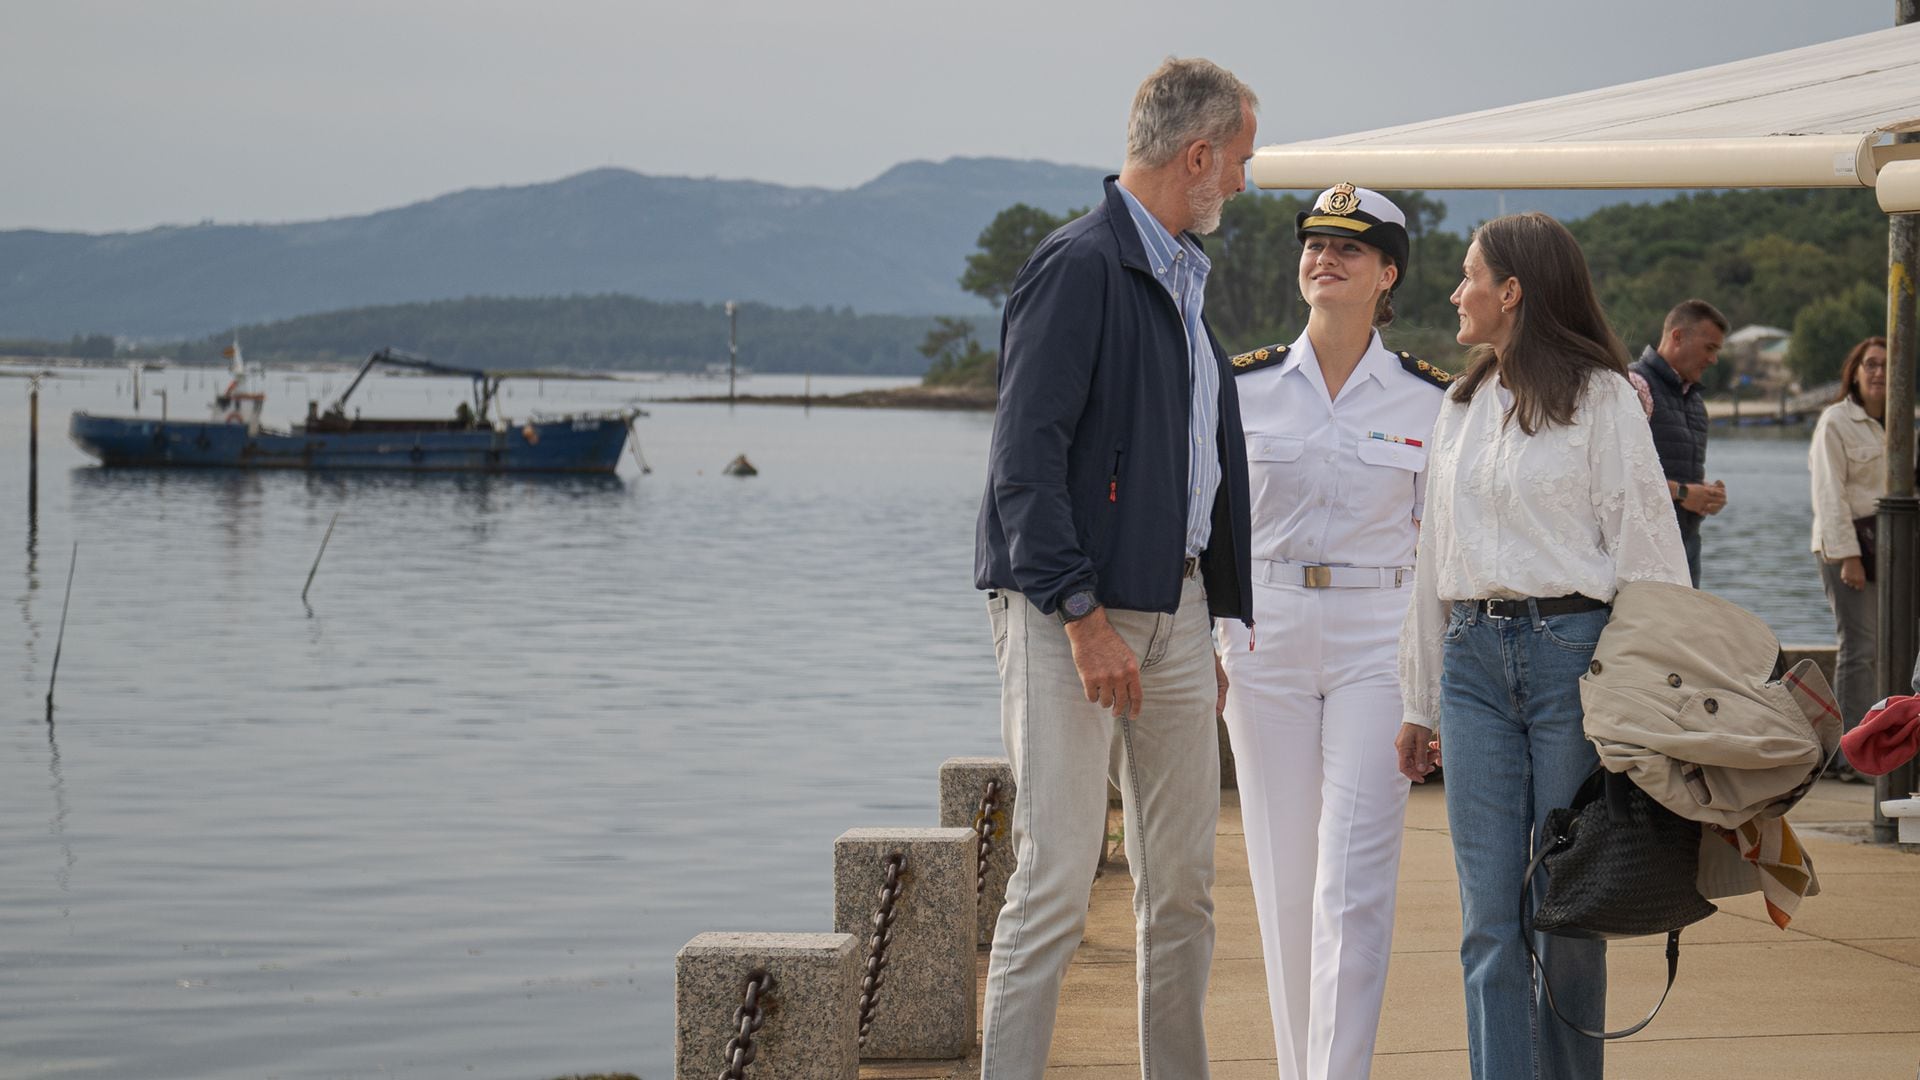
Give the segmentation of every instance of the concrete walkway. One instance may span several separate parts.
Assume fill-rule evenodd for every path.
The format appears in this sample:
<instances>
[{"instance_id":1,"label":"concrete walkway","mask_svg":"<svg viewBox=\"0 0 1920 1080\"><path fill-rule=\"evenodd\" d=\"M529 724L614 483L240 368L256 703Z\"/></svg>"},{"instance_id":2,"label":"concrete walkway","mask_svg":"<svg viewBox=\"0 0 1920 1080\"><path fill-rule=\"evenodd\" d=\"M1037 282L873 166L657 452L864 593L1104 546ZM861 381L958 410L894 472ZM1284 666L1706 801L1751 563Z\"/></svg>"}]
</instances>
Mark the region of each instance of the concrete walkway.
<instances>
[{"instance_id":1,"label":"concrete walkway","mask_svg":"<svg viewBox=\"0 0 1920 1080\"><path fill-rule=\"evenodd\" d=\"M1813 858L1824 892L1804 903L1790 930L1775 929L1756 895L1725 899L1721 912L1684 932L1679 979L1662 1013L1645 1032L1608 1049L1608 1076L1617 1080L1804 1080L1833 1077L1911 1079L1920 1073L1920 856L1862 842L1870 812L1871 786L1824 782L1790 815ZM1372 1077L1376 1080L1430 1080L1468 1076L1459 958L1459 902L1442 792L1437 785L1415 787L1409 810L1391 971ZM1111 867L1094 885L1088 930L1065 984L1048 1077L1063 1080L1120 1080L1138 1077L1130 881L1123 865ZM1275 1053L1236 793L1228 790L1218 832L1216 900L1219 930L1207 1009L1214 1080L1265 1080L1276 1075ZM1665 979L1664 938L1615 943L1610 950L1610 1026L1630 1024L1651 1008ZM977 1062L867 1064L860 1075L881 1080L978 1076Z\"/></svg>"}]
</instances>

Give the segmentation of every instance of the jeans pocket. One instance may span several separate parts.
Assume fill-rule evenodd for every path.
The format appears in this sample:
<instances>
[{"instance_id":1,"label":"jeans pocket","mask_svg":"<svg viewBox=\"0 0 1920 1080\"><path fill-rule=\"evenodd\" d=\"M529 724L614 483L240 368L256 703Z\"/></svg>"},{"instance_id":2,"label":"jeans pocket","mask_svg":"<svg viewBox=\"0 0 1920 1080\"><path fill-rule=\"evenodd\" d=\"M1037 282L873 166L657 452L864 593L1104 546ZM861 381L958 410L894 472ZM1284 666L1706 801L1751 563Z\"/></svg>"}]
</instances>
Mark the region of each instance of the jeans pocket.
<instances>
[{"instance_id":1,"label":"jeans pocket","mask_svg":"<svg viewBox=\"0 0 1920 1080\"><path fill-rule=\"evenodd\" d=\"M1598 640L1610 617L1610 607L1593 611L1549 616L1541 620L1542 633L1549 642L1569 652L1591 654L1597 646Z\"/></svg>"},{"instance_id":2,"label":"jeans pocket","mask_svg":"<svg viewBox=\"0 0 1920 1080\"><path fill-rule=\"evenodd\" d=\"M1456 605L1449 609L1448 620L1442 638L1444 644L1454 644L1464 637L1471 619L1471 609L1465 605Z\"/></svg>"}]
</instances>

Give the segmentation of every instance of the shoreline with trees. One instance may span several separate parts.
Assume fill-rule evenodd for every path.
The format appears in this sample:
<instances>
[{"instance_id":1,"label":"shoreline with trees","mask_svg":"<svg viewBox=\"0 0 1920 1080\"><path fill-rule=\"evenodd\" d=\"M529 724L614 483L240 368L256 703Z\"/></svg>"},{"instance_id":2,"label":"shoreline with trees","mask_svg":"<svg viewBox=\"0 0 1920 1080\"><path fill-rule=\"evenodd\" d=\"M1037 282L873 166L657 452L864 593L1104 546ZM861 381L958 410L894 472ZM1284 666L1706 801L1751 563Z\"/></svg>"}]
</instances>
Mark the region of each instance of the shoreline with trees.
<instances>
[{"instance_id":1,"label":"shoreline with trees","mask_svg":"<svg viewBox=\"0 0 1920 1080\"><path fill-rule=\"evenodd\" d=\"M1657 336L1660 319L1673 302L1696 295L1717 305L1737 327L1756 324L1791 328L1788 365L1803 387L1832 381L1850 343L1884 328L1885 225L1870 192L1840 190L1745 190L1684 194L1660 203L1611 205L1567 223L1585 250L1611 322L1631 351ZM277 364L356 363L371 349L390 344L452 363L543 373L700 372L727 361L724 304L670 303L606 294L532 299L485 297L356 308L252 325L199 339L154 345L120 343L108 334L77 334L67 341L0 340L0 356L104 362L160 360L183 364L217 364L236 331L251 358ZM849 307L784 309L750 302L741 304L741 366L765 373L919 375L923 386L832 397L743 397L735 400L865 407L991 408L998 315L858 315ZM1294 216L1306 205L1298 195L1252 192L1227 204L1219 231L1203 240L1215 265L1207 296L1208 319L1230 353L1293 340L1307 316L1295 284ZM1462 352L1453 341L1455 314L1448 301L1466 245L1465 236L1442 228L1446 193L1388 192L1406 211L1415 257L1394 299L1399 318L1382 333L1388 345L1456 371ZM1014 203L986 224L960 270L959 285L997 310L1033 246L1072 217ZM1716 397L1734 386L1741 372L1725 361L1707 370L1706 391Z\"/></svg>"}]
</instances>

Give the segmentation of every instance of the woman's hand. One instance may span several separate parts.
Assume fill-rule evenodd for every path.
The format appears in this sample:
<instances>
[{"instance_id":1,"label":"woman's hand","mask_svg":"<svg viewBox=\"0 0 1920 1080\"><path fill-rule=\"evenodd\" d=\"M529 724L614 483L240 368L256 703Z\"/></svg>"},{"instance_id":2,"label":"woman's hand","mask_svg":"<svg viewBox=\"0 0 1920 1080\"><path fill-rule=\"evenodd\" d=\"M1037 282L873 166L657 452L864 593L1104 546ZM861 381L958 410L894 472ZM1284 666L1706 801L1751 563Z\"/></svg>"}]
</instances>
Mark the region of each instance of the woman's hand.
<instances>
[{"instance_id":1,"label":"woman's hand","mask_svg":"<svg viewBox=\"0 0 1920 1080\"><path fill-rule=\"evenodd\" d=\"M1864 590L1866 583L1864 564L1861 557L1855 556L1844 559L1841 565L1840 575L1842 583L1849 588L1858 591Z\"/></svg>"},{"instance_id":2,"label":"woman's hand","mask_svg":"<svg viewBox=\"0 0 1920 1080\"><path fill-rule=\"evenodd\" d=\"M1434 731L1426 727L1410 723L1403 723L1395 740L1399 771L1414 783L1422 783L1441 763L1440 744Z\"/></svg>"}]
</instances>

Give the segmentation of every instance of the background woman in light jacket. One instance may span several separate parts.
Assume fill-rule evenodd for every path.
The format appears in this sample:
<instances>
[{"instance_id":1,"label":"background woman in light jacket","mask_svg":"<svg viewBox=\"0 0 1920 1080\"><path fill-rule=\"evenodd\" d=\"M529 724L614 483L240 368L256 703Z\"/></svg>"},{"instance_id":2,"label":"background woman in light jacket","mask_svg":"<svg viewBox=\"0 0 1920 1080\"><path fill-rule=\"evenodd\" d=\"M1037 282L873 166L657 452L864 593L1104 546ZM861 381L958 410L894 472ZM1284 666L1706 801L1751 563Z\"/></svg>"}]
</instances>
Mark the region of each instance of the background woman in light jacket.
<instances>
[{"instance_id":1,"label":"background woman in light jacket","mask_svg":"<svg viewBox=\"0 0 1920 1080\"><path fill-rule=\"evenodd\" d=\"M1854 521L1876 515L1878 499L1885 493L1885 430L1887 348L1884 337L1864 338L1850 350L1842 370L1840 394L1817 420L1809 452L1813 514L1812 548L1818 560L1822 584L1835 618L1838 648L1835 669L1835 691L1841 707L1844 729L1851 730L1879 698L1875 666L1878 612L1877 590L1870 587ZM1853 775L1843 762L1835 762L1844 775Z\"/></svg>"},{"instance_id":2,"label":"background woman in light jacket","mask_svg":"<svg viewBox=\"0 0 1920 1080\"><path fill-rule=\"evenodd\" d=\"M1549 810L1565 806L1598 760L1583 734L1579 687L1620 583L1641 579L1690 584L1685 554L1648 424L1627 374L1627 354L1604 320L1579 246L1563 226L1543 214L1498 217L1477 230L1452 299L1460 318L1458 341L1475 347L1470 366L1446 397L1435 426L1414 591L1401 641L1401 677L1407 712L1397 742L1402 770L1416 780L1431 770L1444 738L1448 815L1462 897L1464 974L1471 1069L1476 1080L1591 1080L1603 1075L1602 1043L1574 1032L1535 997L1517 909L1530 849ZM1535 936L1562 1012L1585 1027L1605 1022L1605 942Z\"/></svg>"}]
</instances>

